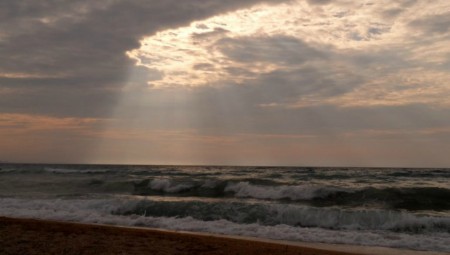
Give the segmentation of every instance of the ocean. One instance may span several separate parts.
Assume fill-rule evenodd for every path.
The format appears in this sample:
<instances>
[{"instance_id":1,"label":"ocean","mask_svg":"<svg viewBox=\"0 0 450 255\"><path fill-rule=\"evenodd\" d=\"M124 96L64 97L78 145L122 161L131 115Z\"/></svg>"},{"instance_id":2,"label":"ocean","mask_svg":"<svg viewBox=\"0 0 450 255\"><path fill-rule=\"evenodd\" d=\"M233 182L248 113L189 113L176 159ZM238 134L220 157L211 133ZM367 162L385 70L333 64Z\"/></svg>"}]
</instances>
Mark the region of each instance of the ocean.
<instances>
[{"instance_id":1,"label":"ocean","mask_svg":"<svg viewBox=\"0 0 450 255\"><path fill-rule=\"evenodd\" d=\"M257 237L282 240L392 247L419 250L450 252L450 169L370 168L294 167L183 166L87 165L0 164L0 216L57 220L155 228Z\"/></svg>"}]
</instances>

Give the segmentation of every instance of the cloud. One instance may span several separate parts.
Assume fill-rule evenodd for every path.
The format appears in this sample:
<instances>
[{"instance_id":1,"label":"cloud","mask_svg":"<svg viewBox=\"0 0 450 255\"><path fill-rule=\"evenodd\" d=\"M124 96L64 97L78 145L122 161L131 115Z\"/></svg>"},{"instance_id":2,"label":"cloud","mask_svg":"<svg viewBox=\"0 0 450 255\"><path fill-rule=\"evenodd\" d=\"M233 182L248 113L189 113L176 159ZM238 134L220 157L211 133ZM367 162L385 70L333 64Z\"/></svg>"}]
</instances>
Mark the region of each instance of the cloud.
<instances>
[{"instance_id":1,"label":"cloud","mask_svg":"<svg viewBox=\"0 0 450 255\"><path fill-rule=\"evenodd\" d=\"M411 27L420 29L425 34L433 34L431 35L440 34L447 34L450 30L449 26L450 22L450 12L446 12L438 15L432 15L422 18L411 21L409 24Z\"/></svg>"},{"instance_id":2,"label":"cloud","mask_svg":"<svg viewBox=\"0 0 450 255\"><path fill-rule=\"evenodd\" d=\"M0 114L0 128L3 134L6 130L10 135L16 134L31 133L35 134L34 131L45 132L49 132L57 130L59 131L63 130L73 132L79 132L85 130L89 130L93 127L97 126L106 120L91 118L58 118L45 116L22 114Z\"/></svg>"},{"instance_id":3,"label":"cloud","mask_svg":"<svg viewBox=\"0 0 450 255\"><path fill-rule=\"evenodd\" d=\"M448 110L450 106L448 26L448 1L381 0L373 2L314 0L269 1L251 0L217 1L213 0L117 1L109 0L41 1L0 1L0 114L9 114L9 120L3 119L3 138L18 156L22 147L39 147L22 158L50 158L48 151L64 159L64 153L86 158L96 139L107 139L101 153L103 159L119 158L124 148L143 159L150 152L160 156L159 149L164 147L167 159L172 147L181 159L186 148L199 147L195 154L198 160L204 154L219 160L220 154L234 156L241 153L252 157L269 158L272 149L283 151L276 155L290 162L295 162L297 150L318 160L319 153L334 156L347 150L355 155L346 157L358 162L357 152L363 150L362 140L380 150L388 148L376 139L392 139L387 144L398 149L413 148L416 140L426 148L441 147L449 126ZM24 130L26 125L32 130L17 141L7 136L9 132ZM214 147L227 148L214 154ZM114 112L115 121L105 121ZM374 155L387 156L373 148ZM81 120L97 120L90 124ZM420 155L412 152L404 155ZM72 161L77 158L66 156Z\"/></svg>"},{"instance_id":4,"label":"cloud","mask_svg":"<svg viewBox=\"0 0 450 255\"><path fill-rule=\"evenodd\" d=\"M307 0L308 3L314 5L323 5L328 4L332 2L332 0Z\"/></svg>"},{"instance_id":5,"label":"cloud","mask_svg":"<svg viewBox=\"0 0 450 255\"><path fill-rule=\"evenodd\" d=\"M91 118L78 118L68 117L64 118L50 117L43 115L21 114L8 114L0 113L0 139L2 142L0 148L0 157L5 160L11 161L42 162L75 162L88 158L97 144L95 138L92 134L101 131L104 124L110 120Z\"/></svg>"},{"instance_id":6,"label":"cloud","mask_svg":"<svg viewBox=\"0 0 450 255\"><path fill-rule=\"evenodd\" d=\"M214 28L214 30L206 32L197 33L193 33L192 36L192 37L195 43L196 42L206 40L210 40L215 38L219 38L223 36L230 31L227 30L219 27L220 28ZM201 29L205 29L206 28L200 25L202 24L196 26Z\"/></svg>"},{"instance_id":7,"label":"cloud","mask_svg":"<svg viewBox=\"0 0 450 255\"><path fill-rule=\"evenodd\" d=\"M312 61L316 59L322 59L326 57L324 54L297 38L293 37L284 36L254 37L224 38L216 42L216 46L225 56L233 61L248 63L263 62L267 64L275 64L289 66L301 64L308 61Z\"/></svg>"},{"instance_id":8,"label":"cloud","mask_svg":"<svg viewBox=\"0 0 450 255\"><path fill-rule=\"evenodd\" d=\"M173 30L163 31L157 35L146 39L147 46L133 53L135 57L149 56L164 62L154 61L143 63L145 67L165 72L160 79L151 82L158 85L160 90L151 91L144 101L158 104L147 103L161 111L173 112L190 120L167 121L166 126L179 125L231 132L255 129L259 132L294 132L298 130L317 130L339 132L376 126L382 129L394 128L397 121L388 116L395 114L401 122L407 111L421 111L422 107L427 109L426 113L434 116L433 111L444 114L449 105L448 71L436 62L430 64L431 57L422 57L436 47L418 41L408 24L413 18L409 14L416 11L420 17L425 17L442 5L423 6L415 1L401 1L361 4L359 12L350 8L350 3L331 2L318 11L299 1L267 10L256 7L201 21ZM192 34L213 32L214 37L197 44L191 43ZM393 20L384 20L382 13L393 8L403 9ZM179 109L172 105L166 109L160 98L169 98L168 93L179 103ZM216 28L227 27L227 33L215 33ZM361 39L348 38L351 33L358 33ZM364 125L354 119L368 118ZM440 54L448 50L447 46L441 45ZM339 130L333 130L333 123L339 123ZM235 120L236 124L226 124L227 120ZM152 45L160 50L150 51Z\"/></svg>"},{"instance_id":9,"label":"cloud","mask_svg":"<svg viewBox=\"0 0 450 255\"><path fill-rule=\"evenodd\" d=\"M381 15L386 18L394 18L401 14L404 10L404 9L396 7L392 7L394 8L387 9L382 12Z\"/></svg>"},{"instance_id":10,"label":"cloud","mask_svg":"<svg viewBox=\"0 0 450 255\"><path fill-rule=\"evenodd\" d=\"M120 88L124 86L127 80L129 67L133 65L133 61L124 52L139 47L141 39L158 31L187 24L194 20L203 19L215 14L229 11L265 1L252 0L240 1L209 1L190 0L181 2L172 0L160 1L144 1L136 0L121 2L107 0L95 1L61 1L56 4L49 0L33 1L22 0L1 2L0 51L2 58L0 65L0 87L17 88L18 92L11 96L16 96L15 102L3 103L1 110L5 112L25 112L32 108L40 110L39 114L54 114L62 116L71 114L87 116L92 112L87 109L112 108L117 103L116 98ZM62 88L58 90L58 97L69 98L62 106L58 101L65 100L53 100L55 87ZM26 96L37 92L35 100L30 102ZM93 110L94 114L107 114L106 112ZM80 101L90 106L79 108ZM69 100L76 96L78 100ZM53 106L53 111L47 112Z\"/></svg>"}]
</instances>

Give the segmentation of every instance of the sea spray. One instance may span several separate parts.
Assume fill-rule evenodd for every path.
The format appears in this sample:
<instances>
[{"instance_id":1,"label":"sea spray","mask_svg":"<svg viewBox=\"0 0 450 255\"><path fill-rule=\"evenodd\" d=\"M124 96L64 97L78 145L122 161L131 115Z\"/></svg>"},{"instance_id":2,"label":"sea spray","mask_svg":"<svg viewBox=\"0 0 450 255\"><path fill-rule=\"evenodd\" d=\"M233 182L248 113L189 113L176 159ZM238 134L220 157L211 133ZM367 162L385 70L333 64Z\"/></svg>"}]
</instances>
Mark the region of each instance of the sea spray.
<instances>
[{"instance_id":1,"label":"sea spray","mask_svg":"<svg viewBox=\"0 0 450 255\"><path fill-rule=\"evenodd\" d=\"M261 237L274 239L398 247L413 249L450 252L450 171L446 169L331 168L236 167L88 165L25 165L3 164L0 171L0 216L36 218L132 226L137 226Z\"/></svg>"}]
</instances>

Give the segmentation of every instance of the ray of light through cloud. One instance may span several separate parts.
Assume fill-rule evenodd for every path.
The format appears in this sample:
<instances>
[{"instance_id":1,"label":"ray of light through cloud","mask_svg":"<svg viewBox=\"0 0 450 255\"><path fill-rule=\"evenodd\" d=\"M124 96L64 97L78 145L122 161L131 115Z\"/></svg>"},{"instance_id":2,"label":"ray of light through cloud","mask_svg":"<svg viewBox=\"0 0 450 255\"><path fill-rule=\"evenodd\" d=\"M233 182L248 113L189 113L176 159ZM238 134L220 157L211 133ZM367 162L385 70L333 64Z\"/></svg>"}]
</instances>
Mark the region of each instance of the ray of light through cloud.
<instances>
[{"instance_id":1,"label":"ray of light through cloud","mask_svg":"<svg viewBox=\"0 0 450 255\"><path fill-rule=\"evenodd\" d=\"M145 126L155 129L179 130L192 138L187 142L171 136L156 145L169 155L176 146L177 157L185 152L184 160L207 162L255 162L266 157L264 163L275 164L300 161L312 164L326 160L326 146L342 151L334 155L329 154L330 162L365 164L376 164L377 159L371 159L369 155L380 158L389 154L399 156L397 163L394 156L387 161L393 164L406 164L406 155L426 153L433 137L421 138L429 130L442 130L447 128L448 122L441 119L450 102L450 74L448 70L450 47L445 43L450 38L444 22L432 20L436 17L444 18L450 7L447 1L426 2L422 1L291 1L279 4L261 4L195 21L186 26L160 31L141 40L139 48L127 51L127 56L135 61L135 67L130 67L130 79L117 114L124 116L133 110L134 118L129 118L127 125L139 129ZM415 111L423 113L427 123L433 123L440 127L418 124L412 119ZM291 144L266 138L264 134L293 136ZM204 134L227 139L225 143L204 144ZM392 141L383 144L376 139L390 131ZM417 151L401 150L402 146L415 146ZM401 133L414 135L405 140ZM436 136L442 137L443 132L436 132ZM241 134L253 134L244 138Z\"/></svg>"},{"instance_id":2,"label":"ray of light through cloud","mask_svg":"<svg viewBox=\"0 0 450 255\"><path fill-rule=\"evenodd\" d=\"M279 70L295 70L306 66L325 67L333 79L345 80L347 76L361 76L364 80L348 93L339 96L325 97L319 93L300 95L297 102L291 102L284 106L299 107L317 103L328 103L340 106L367 105L394 105L416 103L432 103L448 105L450 96L447 82L450 78L447 70L438 69L448 61L449 47L445 42L449 35L439 33L426 35L435 39L429 44L430 38L423 38L423 26L420 21L429 19L430 15L439 15L446 12L450 7L446 1L438 1L431 4L425 2L403 1L350 2L336 1L321 5L302 1L294 1L274 6L261 5L194 22L188 26L159 32L155 35L141 40L141 48L126 52L130 57L136 59L138 65L157 71L160 75L147 83L152 87L211 86L227 83L246 84L262 75ZM276 106L281 102L268 102L265 106Z\"/></svg>"},{"instance_id":3,"label":"ray of light through cloud","mask_svg":"<svg viewBox=\"0 0 450 255\"><path fill-rule=\"evenodd\" d=\"M23 142L37 140L43 132L52 142L36 158L53 161L53 155L67 153L66 161L93 163L244 164L293 165L444 166L450 164L446 151L450 151L449 129L450 125L450 1L399 0L361 1L337 0L302 0L158 1L131 0L127 2L103 0L92 3L83 0L52 7L46 2L28 2L29 8L22 9L16 2L9 2L0 18L0 53L4 59L0 64L0 137L10 141L11 123L23 123L14 126L16 134L26 134ZM52 135L38 122L53 123L56 131ZM58 153L51 151L51 145L59 141ZM6 155L18 154L10 150Z\"/></svg>"}]
</instances>

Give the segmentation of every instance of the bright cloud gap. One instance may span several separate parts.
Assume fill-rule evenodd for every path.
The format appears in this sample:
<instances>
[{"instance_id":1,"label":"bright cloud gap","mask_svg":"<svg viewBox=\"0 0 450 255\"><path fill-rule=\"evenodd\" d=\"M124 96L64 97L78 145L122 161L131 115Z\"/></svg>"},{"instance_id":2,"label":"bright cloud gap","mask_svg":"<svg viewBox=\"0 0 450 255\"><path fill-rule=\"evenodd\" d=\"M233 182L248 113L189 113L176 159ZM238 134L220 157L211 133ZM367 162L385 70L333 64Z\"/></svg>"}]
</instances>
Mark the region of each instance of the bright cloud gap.
<instances>
[{"instance_id":1,"label":"bright cloud gap","mask_svg":"<svg viewBox=\"0 0 450 255\"><path fill-rule=\"evenodd\" d=\"M136 60L136 64L147 68L155 73L148 82L150 88L192 88L204 86L218 87L230 85L257 85L259 78L278 72L291 73L299 73L309 69L322 69L322 75L335 82L329 84L330 89L319 89L300 95L295 99L284 101L264 102L261 107L273 107L296 108L324 104L346 107L364 106L420 104L422 103L450 106L450 90L446 81L450 80L449 73L436 67L445 60L442 53L450 53L449 47L442 45L438 39L432 44L423 44L416 40L422 34L423 21L414 27L414 20L426 19L429 15L442 10L439 4L431 5L419 3L409 8L403 8L401 2L381 1L374 3L352 3L341 1L327 5L315 5L302 1L294 1L277 5L260 5L220 15L204 20L192 22L189 26L162 31L141 41L141 48L126 52L128 56ZM300 82L296 86L306 86ZM422 52L429 52L425 57ZM385 56L380 58L376 54Z\"/></svg>"}]
</instances>

